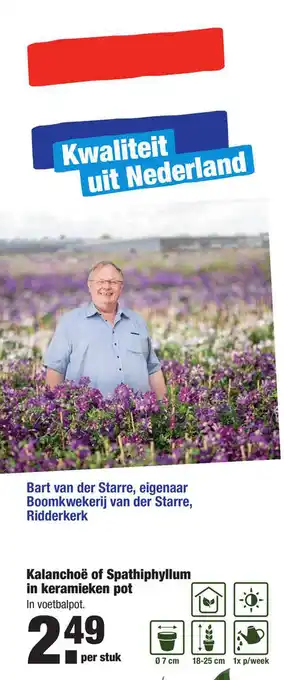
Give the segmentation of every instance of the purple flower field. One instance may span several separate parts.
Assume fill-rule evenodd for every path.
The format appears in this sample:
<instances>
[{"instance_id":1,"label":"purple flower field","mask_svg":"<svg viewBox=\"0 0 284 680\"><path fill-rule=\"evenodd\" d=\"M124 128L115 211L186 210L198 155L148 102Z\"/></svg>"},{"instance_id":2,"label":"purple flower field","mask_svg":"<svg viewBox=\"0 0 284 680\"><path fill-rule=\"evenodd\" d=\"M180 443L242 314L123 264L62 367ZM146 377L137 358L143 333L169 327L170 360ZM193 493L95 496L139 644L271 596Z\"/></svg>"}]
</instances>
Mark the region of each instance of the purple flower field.
<instances>
[{"instance_id":1,"label":"purple flower field","mask_svg":"<svg viewBox=\"0 0 284 680\"><path fill-rule=\"evenodd\" d=\"M59 313L87 301L86 274L92 263L82 256L49 258L37 257L5 260L1 279L0 366L0 472L13 472L125 466L275 459L280 457L270 275L268 251L256 251L201 254L175 254L165 259L124 263L126 282L123 303L141 313L147 321L156 350L161 360L168 387L167 399L159 403L153 394L134 394L128 386L119 386L111 399L105 399L85 381L78 386L66 383L52 392L45 386L41 358Z\"/></svg>"}]
</instances>

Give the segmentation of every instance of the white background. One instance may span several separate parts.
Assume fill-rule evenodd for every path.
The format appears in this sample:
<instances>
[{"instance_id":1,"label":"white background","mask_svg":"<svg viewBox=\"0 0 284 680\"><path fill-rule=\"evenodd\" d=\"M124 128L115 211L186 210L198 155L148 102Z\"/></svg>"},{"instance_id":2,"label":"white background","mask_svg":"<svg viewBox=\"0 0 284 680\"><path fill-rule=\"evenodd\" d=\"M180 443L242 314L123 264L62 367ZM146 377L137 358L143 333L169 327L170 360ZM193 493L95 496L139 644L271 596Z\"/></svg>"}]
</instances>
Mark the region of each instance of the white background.
<instances>
[{"instance_id":1,"label":"white background","mask_svg":"<svg viewBox=\"0 0 284 680\"><path fill-rule=\"evenodd\" d=\"M75 472L29 475L30 481L78 484L83 478L86 483L108 480L114 483L131 482L134 486L149 481L153 483L188 483L193 509L155 508L151 509L123 508L89 511L89 522L56 524L26 522L25 498L27 475L7 476L1 480L5 498L1 495L2 524L7 532L4 547L1 604L1 621L3 625L0 666L6 677L26 680L49 679L96 678L100 680L134 678L155 680L170 679L216 680L218 667L194 666L190 650L191 584L184 581L152 582L134 582L133 594L114 597L110 595L82 596L87 608L74 614L99 615L105 619L105 639L99 652L122 653L123 663L75 666L27 665L27 655L41 635L27 632L29 619L43 613L42 609L26 610L26 600L34 598L26 594L26 568L59 570L67 568L95 570L111 568L120 570L133 568L191 570L192 581L225 581L227 585L227 627L228 631L226 667L232 669L231 680L269 680L276 678L282 666L283 570L280 552L283 531L279 523L282 496L281 461L258 462L165 467L161 468ZM270 666L233 666L233 585L235 581L268 581L270 586ZM186 624L185 638L186 652L178 666L156 666L154 656L149 655L149 622L162 619L184 620ZM73 642L63 640L48 651L57 652L74 648ZM71 618L72 612L59 612L62 629ZM83 644L82 653L94 653L93 646ZM44 610L49 614L58 615L58 610ZM55 597L46 595L38 598L50 600Z\"/></svg>"},{"instance_id":2,"label":"white background","mask_svg":"<svg viewBox=\"0 0 284 680\"><path fill-rule=\"evenodd\" d=\"M5 70L1 74L1 212L13 215L20 225L24 216L47 212L59 218L89 219L100 213L114 220L119 213L139 208L140 191L127 196L103 197L105 202L82 199L76 173L59 176L50 171L38 172L32 170L30 128L36 125L68 120L177 113L222 109L228 110L230 145L252 143L256 162L255 176L202 184L188 189L184 186L142 193L145 211L151 202L268 197L274 195L271 217L271 240L280 414L283 422L284 387L283 340L282 171L283 145L278 92L283 78L277 48L281 48L280 19L276 12L276 3L176 2L165 6L165 2L144 0L141 8L132 2L109 3L50 1L46 4L28 0L24 3L10 0L1 4L1 63ZM194 580L226 581L229 595L234 581L269 581L271 600L271 666L232 666L232 649L228 646L227 667L231 667L231 680L277 678L282 668L283 580L280 554L283 532L283 461L254 463L225 464L84 473L84 480L93 482L102 477L116 481L189 482L193 504L192 511L171 509L95 512L87 525L28 524L25 520L25 475L8 475L0 478L1 542L1 648L0 667L4 677L9 679L58 678L144 678L158 680L172 678L215 679L219 668L193 666L189 651L178 667L157 667L148 652L149 620L160 618L181 618L190 623L190 587L182 583L141 585L137 582L134 596L86 598L86 614L102 614L106 623L105 651L122 653L124 664L75 667L27 667L27 657L34 635L26 633L30 612L26 610L25 576L26 568L72 569L105 567L124 568L190 569ZM225 31L226 67L224 72L143 80L66 86L38 91L27 86L26 43L54 38L188 29L221 25ZM81 473L53 473L52 479L66 481L69 476L81 479ZM36 476L43 483L49 478L45 473ZM63 623L70 617L66 614L60 617ZM228 629L230 625L228 596Z\"/></svg>"},{"instance_id":3,"label":"white background","mask_svg":"<svg viewBox=\"0 0 284 680\"><path fill-rule=\"evenodd\" d=\"M264 91L270 77L264 31L269 30L269 20L265 5L257 8L257 22L253 3L242 1L233 4L222 0L199 2L178 0L174 4L149 0L143 1L143 11L137 12L136 4L131 1L99 3L94 0L50 0L44 10L38 0L20 1L8 0L0 27L1 63L10 65L1 75L1 96L8 105L1 108L1 123L5 133L1 140L0 185L2 189L0 225L9 224L9 234L26 236L30 234L46 235L46 230L55 235L60 227L51 225L53 218L64 223L64 233L97 237L104 231L132 237L138 215L145 214L145 224L141 226L139 236L154 230L146 216L199 201L238 199L263 199L267 193L267 171L271 150L269 138L264 133L270 114L270 102ZM82 197L78 172L57 174L52 170L34 171L32 163L31 128L60 122L203 112L223 109L228 112L229 140L230 146L249 144L253 146L257 173L253 175L191 185L186 184L147 191L124 192L114 196ZM225 69L215 72L144 78L42 87L28 87L27 44L54 39L88 36L187 30L221 26L224 31Z\"/></svg>"}]
</instances>

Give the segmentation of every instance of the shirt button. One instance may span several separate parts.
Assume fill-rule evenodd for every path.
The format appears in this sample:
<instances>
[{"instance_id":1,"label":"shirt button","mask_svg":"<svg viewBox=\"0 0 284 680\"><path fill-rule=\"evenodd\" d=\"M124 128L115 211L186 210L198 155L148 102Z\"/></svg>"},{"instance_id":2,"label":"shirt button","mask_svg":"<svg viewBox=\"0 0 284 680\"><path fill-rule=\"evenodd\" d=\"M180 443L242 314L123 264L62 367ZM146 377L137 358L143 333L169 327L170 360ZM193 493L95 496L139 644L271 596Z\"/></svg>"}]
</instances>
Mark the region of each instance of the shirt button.
<instances>
[{"instance_id":1,"label":"shirt button","mask_svg":"<svg viewBox=\"0 0 284 680\"><path fill-rule=\"evenodd\" d=\"M120 371L123 369L119 368L119 372Z\"/></svg>"},{"instance_id":2,"label":"shirt button","mask_svg":"<svg viewBox=\"0 0 284 680\"><path fill-rule=\"evenodd\" d=\"M119 358L119 355L117 355L117 358Z\"/></svg>"}]
</instances>

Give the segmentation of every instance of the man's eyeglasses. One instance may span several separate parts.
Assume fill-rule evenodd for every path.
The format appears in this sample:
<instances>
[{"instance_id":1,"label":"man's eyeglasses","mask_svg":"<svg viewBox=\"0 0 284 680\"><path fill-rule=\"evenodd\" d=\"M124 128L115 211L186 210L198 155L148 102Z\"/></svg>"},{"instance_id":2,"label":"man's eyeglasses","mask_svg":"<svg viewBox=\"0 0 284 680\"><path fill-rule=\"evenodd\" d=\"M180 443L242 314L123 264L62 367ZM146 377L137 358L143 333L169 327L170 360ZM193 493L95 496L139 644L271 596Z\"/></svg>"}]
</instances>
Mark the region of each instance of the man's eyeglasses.
<instances>
[{"instance_id":1,"label":"man's eyeglasses","mask_svg":"<svg viewBox=\"0 0 284 680\"><path fill-rule=\"evenodd\" d=\"M93 282L97 285L100 286L102 286L108 284L112 286L116 286L121 284L124 282L121 280L99 280L91 279L88 281Z\"/></svg>"}]
</instances>

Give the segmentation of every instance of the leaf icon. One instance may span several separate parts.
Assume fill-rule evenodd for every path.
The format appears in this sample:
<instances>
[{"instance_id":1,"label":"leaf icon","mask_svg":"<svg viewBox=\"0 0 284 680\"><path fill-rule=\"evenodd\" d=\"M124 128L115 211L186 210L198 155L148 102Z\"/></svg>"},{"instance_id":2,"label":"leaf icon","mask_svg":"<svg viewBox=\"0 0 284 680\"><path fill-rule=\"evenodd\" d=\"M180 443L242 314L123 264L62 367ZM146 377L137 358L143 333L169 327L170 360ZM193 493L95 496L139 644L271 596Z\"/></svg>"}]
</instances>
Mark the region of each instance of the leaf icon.
<instances>
[{"instance_id":1,"label":"leaf icon","mask_svg":"<svg viewBox=\"0 0 284 680\"><path fill-rule=\"evenodd\" d=\"M210 602L210 604L214 604L214 597Z\"/></svg>"},{"instance_id":2,"label":"leaf icon","mask_svg":"<svg viewBox=\"0 0 284 680\"><path fill-rule=\"evenodd\" d=\"M204 596L203 600L203 604L206 606L210 607L210 601L206 598Z\"/></svg>"},{"instance_id":3,"label":"leaf icon","mask_svg":"<svg viewBox=\"0 0 284 680\"><path fill-rule=\"evenodd\" d=\"M215 678L215 680L230 680L230 669L228 669L224 671Z\"/></svg>"}]
</instances>

